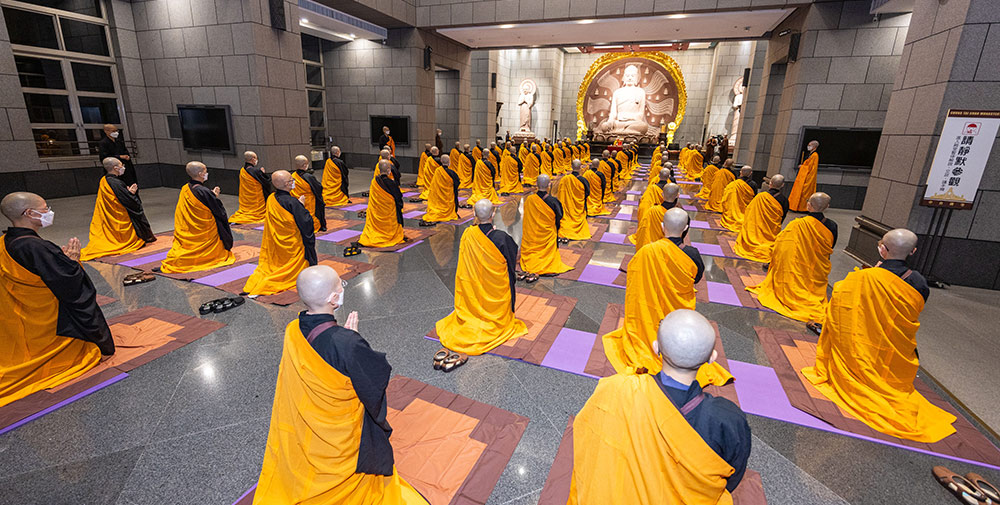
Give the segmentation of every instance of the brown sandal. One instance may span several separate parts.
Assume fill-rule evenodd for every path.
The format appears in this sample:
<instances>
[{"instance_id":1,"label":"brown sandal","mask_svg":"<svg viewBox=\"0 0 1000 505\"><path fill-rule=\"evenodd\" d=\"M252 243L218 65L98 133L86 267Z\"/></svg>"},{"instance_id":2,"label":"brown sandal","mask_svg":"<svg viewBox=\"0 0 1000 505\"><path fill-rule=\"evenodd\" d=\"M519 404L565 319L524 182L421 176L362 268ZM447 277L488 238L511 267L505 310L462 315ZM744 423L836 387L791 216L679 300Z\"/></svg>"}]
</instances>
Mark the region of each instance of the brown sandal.
<instances>
[{"instance_id":1,"label":"brown sandal","mask_svg":"<svg viewBox=\"0 0 1000 505\"><path fill-rule=\"evenodd\" d=\"M962 502L968 505L977 505L987 500L986 495L974 484L965 478L955 473L943 466L936 466L932 468L932 473L938 482Z\"/></svg>"},{"instance_id":2,"label":"brown sandal","mask_svg":"<svg viewBox=\"0 0 1000 505\"><path fill-rule=\"evenodd\" d=\"M442 348L434 354L433 363L433 367L436 371L442 369L442 365L450 353L446 348Z\"/></svg>"},{"instance_id":3,"label":"brown sandal","mask_svg":"<svg viewBox=\"0 0 1000 505\"><path fill-rule=\"evenodd\" d=\"M532 274L528 274L525 278L525 282L530 284L535 282L539 280L539 276L538 274L530 273Z\"/></svg>"},{"instance_id":4,"label":"brown sandal","mask_svg":"<svg viewBox=\"0 0 1000 505\"><path fill-rule=\"evenodd\" d=\"M456 353L451 355L445 360L441 369L445 372L450 372L464 364L468 361L468 355L461 353Z\"/></svg>"},{"instance_id":5,"label":"brown sandal","mask_svg":"<svg viewBox=\"0 0 1000 505\"><path fill-rule=\"evenodd\" d=\"M138 273L135 273L128 275L124 278L122 282L123 286L129 286L149 282L155 280L155 276L151 273L147 272L142 272Z\"/></svg>"},{"instance_id":6,"label":"brown sandal","mask_svg":"<svg viewBox=\"0 0 1000 505\"><path fill-rule=\"evenodd\" d=\"M965 475L966 479L973 483L977 488L985 494L988 499L995 503L1000 503L1000 489L993 485L978 474L970 472Z\"/></svg>"}]
</instances>

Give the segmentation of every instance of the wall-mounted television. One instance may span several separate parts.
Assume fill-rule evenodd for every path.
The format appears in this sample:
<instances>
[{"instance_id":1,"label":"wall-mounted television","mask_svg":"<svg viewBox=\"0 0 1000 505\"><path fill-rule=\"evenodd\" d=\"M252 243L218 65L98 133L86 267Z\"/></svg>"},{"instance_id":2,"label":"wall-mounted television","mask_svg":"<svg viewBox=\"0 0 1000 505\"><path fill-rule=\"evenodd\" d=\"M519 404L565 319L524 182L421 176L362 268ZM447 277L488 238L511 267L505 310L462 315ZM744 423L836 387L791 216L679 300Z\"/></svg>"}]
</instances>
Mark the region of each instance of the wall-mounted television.
<instances>
[{"instance_id":1,"label":"wall-mounted television","mask_svg":"<svg viewBox=\"0 0 1000 505\"><path fill-rule=\"evenodd\" d=\"M819 167L844 168L862 170L871 170L874 164L882 130L877 128L841 128L803 127L801 139L800 152L804 155L808 143L813 140L819 141Z\"/></svg>"},{"instance_id":2,"label":"wall-mounted television","mask_svg":"<svg viewBox=\"0 0 1000 505\"><path fill-rule=\"evenodd\" d=\"M231 109L229 105L178 105L177 107L184 149L190 151L205 151L235 154L235 145L232 126Z\"/></svg>"},{"instance_id":3,"label":"wall-mounted television","mask_svg":"<svg viewBox=\"0 0 1000 505\"><path fill-rule=\"evenodd\" d=\"M390 129L390 134L397 146L408 146L410 143L409 123L411 119L407 116L370 116L370 129L371 143L377 146L382 134L382 127L387 125Z\"/></svg>"}]
</instances>

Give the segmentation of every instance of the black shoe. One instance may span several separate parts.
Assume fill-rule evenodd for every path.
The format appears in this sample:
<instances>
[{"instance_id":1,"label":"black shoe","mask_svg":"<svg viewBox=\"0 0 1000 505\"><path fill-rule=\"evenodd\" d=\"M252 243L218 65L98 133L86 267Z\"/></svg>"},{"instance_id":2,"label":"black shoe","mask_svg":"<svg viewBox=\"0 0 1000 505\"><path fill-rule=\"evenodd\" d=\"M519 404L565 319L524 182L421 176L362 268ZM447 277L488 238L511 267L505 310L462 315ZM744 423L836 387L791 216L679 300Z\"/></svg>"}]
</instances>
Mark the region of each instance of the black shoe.
<instances>
[{"instance_id":1,"label":"black shoe","mask_svg":"<svg viewBox=\"0 0 1000 505\"><path fill-rule=\"evenodd\" d=\"M152 268L151 271L154 272L160 273L161 272L161 268L157 266Z\"/></svg>"},{"instance_id":2,"label":"black shoe","mask_svg":"<svg viewBox=\"0 0 1000 505\"><path fill-rule=\"evenodd\" d=\"M427 227L436 226L437 223L422 220L417 224L422 227Z\"/></svg>"}]
</instances>

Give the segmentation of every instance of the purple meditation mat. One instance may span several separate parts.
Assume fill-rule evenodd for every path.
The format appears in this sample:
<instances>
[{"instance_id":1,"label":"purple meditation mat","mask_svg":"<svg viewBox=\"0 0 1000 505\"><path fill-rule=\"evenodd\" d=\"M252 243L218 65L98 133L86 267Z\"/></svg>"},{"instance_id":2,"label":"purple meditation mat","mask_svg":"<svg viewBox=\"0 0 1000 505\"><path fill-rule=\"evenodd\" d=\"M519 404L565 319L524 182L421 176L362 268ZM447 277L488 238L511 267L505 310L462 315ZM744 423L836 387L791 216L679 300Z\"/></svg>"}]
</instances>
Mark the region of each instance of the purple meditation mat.
<instances>
[{"instance_id":1,"label":"purple meditation mat","mask_svg":"<svg viewBox=\"0 0 1000 505\"><path fill-rule=\"evenodd\" d=\"M247 278L252 275L257 266L257 263L245 263L222 271L193 280L193 282L208 286L217 287L223 284L235 281L239 279Z\"/></svg>"},{"instance_id":2,"label":"purple meditation mat","mask_svg":"<svg viewBox=\"0 0 1000 505\"><path fill-rule=\"evenodd\" d=\"M169 250L160 252L144 256L143 256L119 263L119 265L130 267L137 267L142 265L164 260L168 256Z\"/></svg>"},{"instance_id":3,"label":"purple meditation mat","mask_svg":"<svg viewBox=\"0 0 1000 505\"><path fill-rule=\"evenodd\" d=\"M634 206L638 206L639 202L635 200L629 200L625 199L627 200L621 200L620 205Z\"/></svg>"},{"instance_id":4,"label":"purple meditation mat","mask_svg":"<svg viewBox=\"0 0 1000 505\"><path fill-rule=\"evenodd\" d=\"M598 378L584 372L586 366L597 335L592 333L566 328L562 328L557 336L555 341L549 349L542 361L541 366L555 369L589 377Z\"/></svg>"},{"instance_id":5,"label":"purple meditation mat","mask_svg":"<svg viewBox=\"0 0 1000 505\"><path fill-rule=\"evenodd\" d=\"M411 192L404 193L403 192L402 197L407 198L415 196L417 196L421 193L417 191L413 191Z\"/></svg>"},{"instance_id":6,"label":"purple meditation mat","mask_svg":"<svg viewBox=\"0 0 1000 505\"><path fill-rule=\"evenodd\" d=\"M354 212L368 209L367 208L367 203L357 203L359 204L348 205L350 206L335 208L338 210L350 212Z\"/></svg>"},{"instance_id":7,"label":"purple meditation mat","mask_svg":"<svg viewBox=\"0 0 1000 505\"><path fill-rule=\"evenodd\" d=\"M415 219L419 218L427 212L420 210L414 210L402 214L402 217L408 219Z\"/></svg>"},{"instance_id":8,"label":"purple meditation mat","mask_svg":"<svg viewBox=\"0 0 1000 505\"><path fill-rule=\"evenodd\" d=\"M360 236L362 231L348 229L344 229L328 233L324 235L315 237L319 240L334 242L338 242Z\"/></svg>"},{"instance_id":9,"label":"purple meditation mat","mask_svg":"<svg viewBox=\"0 0 1000 505\"><path fill-rule=\"evenodd\" d=\"M130 376L126 373L122 373L61 401L49 407L35 413L7 426L0 429L0 436L30 422L46 415L100 390L124 379Z\"/></svg>"},{"instance_id":10,"label":"purple meditation mat","mask_svg":"<svg viewBox=\"0 0 1000 505\"><path fill-rule=\"evenodd\" d=\"M598 241L604 243L617 244L625 244L627 235L623 234L605 232Z\"/></svg>"}]
</instances>

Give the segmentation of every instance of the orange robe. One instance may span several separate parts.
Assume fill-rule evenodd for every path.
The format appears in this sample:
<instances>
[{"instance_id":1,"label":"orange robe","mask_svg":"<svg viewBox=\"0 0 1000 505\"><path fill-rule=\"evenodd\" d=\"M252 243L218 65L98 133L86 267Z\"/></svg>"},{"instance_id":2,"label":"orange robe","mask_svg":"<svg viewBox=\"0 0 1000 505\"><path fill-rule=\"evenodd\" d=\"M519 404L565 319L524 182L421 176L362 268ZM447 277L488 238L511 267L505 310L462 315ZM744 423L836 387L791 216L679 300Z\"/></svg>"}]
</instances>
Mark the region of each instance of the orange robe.
<instances>
[{"instance_id":1,"label":"orange robe","mask_svg":"<svg viewBox=\"0 0 1000 505\"><path fill-rule=\"evenodd\" d=\"M473 205L481 199L487 199L496 204L503 203L497 194L494 184L494 177L491 171L482 160L477 160L473 176L473 188L472 193L468 200Z\"/></svg>"},{"instance_id":2,"label":"orange robe","mask_svg":"<svg viewBox=\"0 0 1000 505\"><path fill-rule=\"evenodd\" d=\"M365 219L365 223L362 234L358 241L362 246L377 248L394 246L404 241L403 227L398 218L396 202L393 196L379 185L377 179L372 181L369 193L368 207Z\"/></svg>"},{"instance_id":3,"label":"orange robe","mask_svg":"<svg viewBox=\"0 0 1000 505\"><path fill-rule=\"evenodd\" d=\"M292 172L293 179L295 182L295 186L290 193L293 197L298 198L305 195L305 200L303 204L313 217L314 225L314 231L319 231L323 226L316 211L316 195L313 191L311 185L296 172Z\"/></svg>"},{"instance_id":4,"label":"orange robe","mask_svg":"<svg viewBox=\"0 0 1000 505\"><path fill-rule=\"evenodd\" d=\"M663 219L667 209L663 206L662 202L652 206L641 215L635 236L635 242L636 252L648 245L666 237L663 230Z\"/></svg>"},{"instance_id":5,"label":"orange robe","mask_svg":"<svg viewBox=\"0 0 1000 505\"><path fill-rule=\"evenodd\" d=\"M558 233L559 237L571 240L589 240L591 235L587 219L587 203L584 185L576 176L570 173L560 179L554 191L555 196L563 206L563 216Z\"/></svg>"},{"instance_id":6,"label":"orange robe","mask_svg":"<svg viewBox=\"0 0 1000 505\"><path fill-rule=\"evenodd\" d=\"M508 264L504 256L478 226L469 226L462 235L455 278L454 311L436 323L436 332L443 346L453 351L474 355L486 353L509 340L527 334L527 328L524 322L515 317L512 306L512 289L508 275Z\"/></svg>"},{"instance_id":7,"label":"orange robe","mask_svg":"<svg viewBox=\"0 0 1000 505\"><path fill-rule=\"evenodd\" d=\"M536 155L536 153L529 153L522 159L523 167L523 184L531 186L535 185L537 182L537 177L540 173L541 161L541 155Z\"/></svg>"},{"instance_id":8,"label":"orange robe","mask_svg":"<svg viewBox=\"0 0 1000 505\"><path fill-rule=\"evenodd\" d=\"M206 270L233 264L235 260L233 253L225 247L220 237L215 218L210 209L195 197L187 183L181 190L175 212L174 240L166 258L161 262L161 270L165 273L182 273Z\"/></svg>"},{"instance_id":9,"label":"orange robe","mask_svg":"<svg viewBox=\"0 0 1000 505\"><path fill-rule=\"evenodd\" d=\"M698 179L702 177L704 160L702 153L696 150L690 150L686 170L687 176L692 180Z\"/></svg>"},{"instance_id":10,"label":"orange robe","mask_svg":"<svg viewBox=\"0 0 1000 505\"><path fill-rule=\"evenodd\" d=\"M540 170L540 174L545 174L551 177L554 175L553 162L554 164L554 158L553 154L548 151L540 153L541 159Z\"/></svg>"},{"instance_id":11,"label":"orange robe","mask_svg":"<svg viewBox=\"0 0 1000 505\"><path fill-rule=\"evenodd\" d=\"M659 323L667 314L677 309L695 309L696 299L694 280L697 274L697 265L684 251L668 239L662 239L641 248L629 262L626 288L624 326L602 336L605 353L608 359L618 373L644 366L651 373L658 373L662 366L661 358L652 351L652 342L656 340Z\"/></svg>"},{"instance_id":12,"label":"orange robe","mask_svg":"<svg viewBox=\"0 0 1000 505\"><path fill-rule=\"evenodd\" d=\"M932 404L915 389L914 385L919 367L916 351L916 333L919 326L919 315L924 306L924 299L916 290L897 275L885 269L876 267L852 272L843 280L834 285L833 293L826 310L826 320L817 346L815 366L802 369L802 374L824 395L839 407L875 430L895 437L927 443L937 442L954 433L955 416Z\"/></svg>"},{"instance_id":13,"label":"orange robe","mask_svg":"<svg viewBox=\"0 0 1000 505\"><path fill-rule=\"evenodd\" d=\"M813 152L800 166L789 197L789 209L798 212L807 212L806 204L810 196L816 192L818 161L818 152Z\"/></svg>"},{"instance_id":14,"label":"orange robe","mask_svg":"<svg viewBox=\"0 0 1000 505\"><path fill-rule=\"evenodd\" d=\"M276 195L272 193L267 200L267 214L257 266L242 290L252 295L270 295L294 289L299 273L310 265L304 253L305 243L301 232L296 223L294 215L283 207L277 200Z\"/></svg>"},{"instance_id":15,"label":"orange robe","mask_svg":"<svg viewBox=\"0 0 1000 505\"><path fill-rule=\"evenodd\" d=\"M286 327L263 464L253 500L254 505L288 504L309 505L341 504L348 505L424 505L428 503L395 470L391 476L356 473L361 441L365 408L354 389L351 379L327 363L312 347L299 328L299 319L294 319Z\"/></svg>"},{"instance_id":16,"label":"orange robe","mask_svg":"<svg viewBox=\"0 0 1000 505\"><path fill-rule=\"evenodd\" d=\"M726 187L736 179L731 171L727 169L720 169L714 174L708 202L704 205L707 210L720 213L724 211L722 203Z\"/></svg>"},{"instance_id":17,"label":"orange robe","mask_svg":"<svg viewBox=\"0 0 1000 505\"><path fill-rule=\"evenodd\" d=\"M602 185L600 176L592 170L589 170L582 175L586 178L590 186L590 194L587 203L587 211L589 216L599 216L612 214L604 208L604 199L602 191Z\"/></svg>"},{"instance_id":18,"label":"orange robe","mask_svg":"<svg viewBox=\"0 0 1000 505\"><path fill-rule=\"evenodd\" d=\"M520 246L520 263L522 271L537 274L559 274L572 270L572 267L562 262L558 248L557 237L557 225L555 212L535 193L524 198L524 205L522 231L522 236Z\"/></svg>"},{"instance_id":19,"label":"orange robe","mask_svg":"<svg viewBox=\"0 0 1000 505\"><path fill-rule=\"evenodd\" d=\"M323 195L324 202L326 206L343 206L350 203L349 196L345 191L343 185L343 175L339 167L333 162L332 158L328 158L325 163L322 177Z\"/></svg>"},{"instance_id":20,"label":"orange robe","mask_svg":"<svg viewBox=\"0 0 1000 505\"><path fill-rule=\"evenodd\" d=\"M573 467L568 505L644 504L733 505L733 500L726 488L729 477L736 471L705 442L661 389L655 376L630 371L601 379L593 393L573 422Z\"/></svg>"},{"instance_id":21,"label":"orange robe","mask_svg":"<svg viewBox=\"0 0 1000 505\"><path fill-rule=\"evenodd\" d=\"M738 255L744 258L765 263L770 262L772 249L777 235L781 228L783 216L783 210L780 203L769 192L765 191L757 194L746 208L743 225L733 246L733 251Z\"/></svg>"},{"instance_id":22,"label":"orange robe","mask_svg":"<svg viewBox=\"0 0 1000 505\"><path fill-rule=\"evenodd\" d=\"M427 160L432 157L426 152L422 152L418 164L418 172L416 184L419 187L425 187L429 184L430 180L426 172L425 167Z\"/></svg>"},{"instance_id":23,"label":"orange robe","mask_svg":"<svg viewBox=\"0 0 1000 505\"><path fill-rule=\"evenodd\" d=\"M619 189L615 186L617 176L613 165L608 161L602 159L599 163L599 169L604 175L607 182L605 191L603 197L603 202L608 203L617 201L614 193Z\"/></svg>"},{"instance_id":24,"label":"orange robe","mask_svg":"<svg viewBox=\"0 0 1000 505\"><path fill-rule=\"evenodd\" d=\"M229 218L229 222L240 224L258 223L263 222L266 214L265 206L267 197L261 184L258 180L248 173L245 167L240 169L239 178L239 206L237 211Z\"/></svg>"},{"instance_id":25,"label":"orange robe","mask_svg":"<svg viewBox=\"0 0 1000 505\"><path fill-rule=\"evenodd\" d=\"M500 193L522 193L524 190L521 183L518 167L518 161L515 157L505 150L500 163L500 174L501 178Z\"/></svg>"},{"instance_id":26,"label":"orange robe","mask_svg":"<svg viewBox=\"0 0 1000 505\"><path fill-rule=\"evenodd\" d=\"M660 205L663 201L663 192L662 187L655 183L652 183L647 186L642 195L639 202L637 215L639 226L641 226L645 212L655 205ZM638 229L637 232L627 237L632 244L637 244L637 239Z\"/></svg>"},{"instance_id":27,"label":"orange robe","mask_svg":"<svg viewBox=\"0 0 1000 505\"><path fill-rule=\"evenodd\" d=\"M80 261L84 261L112 255L126 254L140 249L147 243L138 236L129 215L128 211L120 202L104 176L100 180L94 212L90 226L87 246L82 249Z\"/></svg>"},{"instance_id":28,"label":"orange robe","mask_svg":"<svg viewBox=\"0 0 1000 505\"><path fill-rule=\"evenodd\" d=\"M428 201L430 197L430 186L433 184L437 171L443 166L431 156L428 156L423 166L424 174L424 184L418 197L421 200Z\"/></svg>"},{"instance_id":29,"label":"orange robe","mask_svg":"<svg viewBox=\"0 0 1000 505\"><path fill-rule=\"evenodd\" d=\"M710 164L703 170L701 177L702 186L698 193L694 196L696 198L708 200L711 192L714 176L719 169L714 164Z\"/></svg>"},{"instance_id":30,"label":"orange robe","mask_svg":"<svg viewBox=\"0 0 1000 505\"><path fill-rule=\"evenodd\" d=\"M427 210L422 219L428 222L437 222L454 221L458 219L457 208L457 193L460 182L457 174L449 168L441 166L436 170L428 188L429 192Z\"/></svg>"},{"instance_id":31,"label":"orange robe","mask_svg":"<svg viewBox=\"0 0 1000 505\"><path fill-rule=\"evenodd\" d=\"M720 223L723 227L731 231L738 233L741 229L744 218L746 208L755 196L755 192L751 186L741 179L737 179L727 185L724 191L722 200L723 214L721 218Z\"/></svg>"},{"instance_id":32,"label":"orange robe","mask_svg":"<svg viewBox=\"0 0 1000 505\"><path fill-rule=\"evenodd\" d=\"M765 281L755 286L747 286L746 290L756 294L761 304L787 317L805 322L824 322L827 299L828 276L831 270L830 256L833 250L833 236L829 229L814 217L806 216L791 221L777 236L771 257L771 262Z\"/></svg>"}]
</instances>

